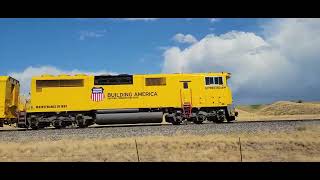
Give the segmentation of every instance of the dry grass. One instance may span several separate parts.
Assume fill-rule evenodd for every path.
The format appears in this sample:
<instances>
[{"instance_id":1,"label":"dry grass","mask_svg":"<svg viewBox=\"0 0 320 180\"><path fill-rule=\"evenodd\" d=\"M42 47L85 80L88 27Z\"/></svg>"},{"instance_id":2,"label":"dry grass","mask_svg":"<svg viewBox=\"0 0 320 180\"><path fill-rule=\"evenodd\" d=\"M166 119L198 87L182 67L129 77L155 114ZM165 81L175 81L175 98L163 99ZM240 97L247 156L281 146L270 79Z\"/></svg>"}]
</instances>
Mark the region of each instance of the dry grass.
<instances>
[{"instance_id":1,"label":"dry grass","mask_svg":"<svg viewBox=\"0 0 320 180\"><path fill-rule=\"evenodd\" d=\"M263 115L303 115L310 114L308 115L315 114L320 114L320 104L308 103L299 103L284 101L280 101L267 106L262 108L256 113Z\"/></svg>"},{"instance_id":2,"label":"dry grass","mask_svg":"<svg viewBox=\"0 0 320 180\"><path fill-rule=\"evenodd\" d=\"M238 106L237 109L238 113L239 111L239 117L236 119L240 121L265 120L292 120L315 119L320 119L320 104L314 102L298 103L287 101L279 101L269 105L252 105Z\"/></svg>"},{"instance_id":3,"label":"dry grass","mask_svg":"<svg viewBox=\"0 0 320 180\"><path fill-rule=\"evenodd\" d=\"M189 161L193 162L198 161L240 161L239 140L239 136L241 139L243 161L320 161L320 127L298 127L295 132L281 133L238 134L218 134L203 136L180 134L171 137L165 136L140 137L134 138L116 138L94 139L68 139L56 141L46 141L22 143L4 142L0 142L0 161L103 161L113 162L118 161L132 162L137 161L137 157L135 145L135 140L137 141L140 158L141 161L157 162L162 161Z\"/></svg>"},{"instance_id":4,"label":"dry grass","mask_svg":"<svg viewBox=\"0 0 320 180\"><path fill-rule=\"evenodd\" d=\"M267 104L260 104L256 105L242 105L237 107L238 111L240 108L240 110L250 113L254 113L258 112L261 108L268 106Z\"/></svg>"},{"instance_id":5,"label":"dry grass","mask_svg":"<svg viewBox=\"0 0 320 180\"><path fill-rule=\"evenodd\" d=\"M261 115L254 113L250 113L239 111L239 115L236 119L238 120L236 121L266 121L283 120L307 120L316 119L320 119L320 114L308 115L309 114L305 115Z\"/></svg>"}]
</instances>

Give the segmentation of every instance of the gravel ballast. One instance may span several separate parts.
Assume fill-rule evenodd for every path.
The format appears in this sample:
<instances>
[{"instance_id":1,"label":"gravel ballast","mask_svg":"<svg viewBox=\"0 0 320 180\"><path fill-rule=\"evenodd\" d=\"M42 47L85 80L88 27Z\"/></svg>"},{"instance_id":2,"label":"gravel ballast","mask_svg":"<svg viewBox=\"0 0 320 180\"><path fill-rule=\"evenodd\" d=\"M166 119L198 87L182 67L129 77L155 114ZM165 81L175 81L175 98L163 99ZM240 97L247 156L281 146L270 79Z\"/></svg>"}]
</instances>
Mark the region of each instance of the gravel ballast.
<instances>
[{"instance_id":1,"label":"gravel ballast","mask_svg":"<svg viewBox=\"0 0 320 180\"><path fill-rule=\"evenodd\" d=\"M212 123L208 123L197 125L198 124L176 125L144 125L110 126L92 126L88 128L80 129L82 128L51 129L53 128L38 130L0 130L0 141L5 142L42 141L40 140L49 141L54 141L69 138L83 139L106 138L128 137L143 136L170 136L187 134L194 135L226 134L229 133L252 133L252 134L260 132L283 132L296 131L298 128L308 126L320 126L320 120L309 120L307 121L281 121L259 122L240 122L216 124Z\"/></svg>"}]
</instances>

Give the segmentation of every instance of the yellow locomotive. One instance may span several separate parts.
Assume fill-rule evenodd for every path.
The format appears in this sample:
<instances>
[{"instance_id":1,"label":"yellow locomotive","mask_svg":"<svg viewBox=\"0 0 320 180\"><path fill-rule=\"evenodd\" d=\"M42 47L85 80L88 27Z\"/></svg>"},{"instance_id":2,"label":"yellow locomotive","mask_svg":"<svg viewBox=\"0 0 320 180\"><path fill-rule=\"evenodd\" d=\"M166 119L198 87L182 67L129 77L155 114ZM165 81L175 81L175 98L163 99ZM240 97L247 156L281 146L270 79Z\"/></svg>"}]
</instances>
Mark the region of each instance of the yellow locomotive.
<instances>
[{"instance_id":1,"label":"yellow locomotive","mask_svg":"<svg viewBox=\"0 0 320 180\"><path fill-rule=\"evenodd\" d=\"M190 121L199 124L206 120L216 122L233 121L237 115L232 105L232 93L227 83L229 78L231 77L230 73L222 72L220 73L193 73L187 74L183 73L171 74L142 74L130 75L126 74L114 75L99 75L99 76L79 74L80 75L60 75L56 76L48 75L44 75L32 78L31 85L31 96L30 101L26 107L26 113L24 118L18 117L18 127L30 127L33 129L43 128L52 125L57 128L62 128L73 124L83 128L93 124L152 123L161 123L164 116L165 121L174 124L180 124L184 121Z\"/></svg>"}]
</instances>

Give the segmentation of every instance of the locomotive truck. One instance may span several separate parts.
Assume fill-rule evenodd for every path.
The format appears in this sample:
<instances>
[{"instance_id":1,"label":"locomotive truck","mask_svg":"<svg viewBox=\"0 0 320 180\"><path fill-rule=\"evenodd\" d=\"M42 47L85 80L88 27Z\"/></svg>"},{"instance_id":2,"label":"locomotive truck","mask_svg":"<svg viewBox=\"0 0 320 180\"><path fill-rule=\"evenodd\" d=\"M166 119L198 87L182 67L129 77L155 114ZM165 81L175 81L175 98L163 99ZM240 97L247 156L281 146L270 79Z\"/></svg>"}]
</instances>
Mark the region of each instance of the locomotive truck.
<instances>
[{"instance_id":1,"label":"locomotive truck","mask_svg":"<svg viewBox=\"0 0 320 180\"><path fill-rule=\"evenodd\" d=\"M71 75L62 74L57 76L50 75L34 76L31 81L30 99L23 103L19 101L19 82L11 77L2 77L0 92L2 93L0 97L0 119L1 123L17 123L17 127L37 129L52 126L56 128L64 128L68 126L73 125L84 128L94 124L102 125L109 124L161 123L164 119L166 122L178 125L185 121L190 121L196 124L200 124L206 121L210 121L218 123L234 121L237 114L233 106L232 99L232 92L227 83L232 74L225 72L217 73L201 73L151 74L140 74L130 75L126 74L114 75L87 75L83 74Z\"/></svg>"}]
</instances>

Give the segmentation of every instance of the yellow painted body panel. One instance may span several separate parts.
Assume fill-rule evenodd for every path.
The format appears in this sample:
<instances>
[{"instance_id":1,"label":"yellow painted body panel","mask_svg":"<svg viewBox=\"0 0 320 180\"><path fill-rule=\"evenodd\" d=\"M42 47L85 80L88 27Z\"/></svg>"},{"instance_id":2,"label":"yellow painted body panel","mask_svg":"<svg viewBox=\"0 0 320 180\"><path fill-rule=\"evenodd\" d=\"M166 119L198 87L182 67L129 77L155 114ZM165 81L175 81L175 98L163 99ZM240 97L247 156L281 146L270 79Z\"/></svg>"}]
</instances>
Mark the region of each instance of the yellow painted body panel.
<instances>
[{"instance_id":1,"label":"yellow painted body panel","mask_svg":"<svg viewBox=\"0 0 320 180\"><path fill-rule=\"evenodd\" d=\"M94 85L94 75L81 75L69 76L65 75L55 76L47 76L33 77L31 84L31 102L27 112L52 112L75 111L86 111L104 109L142 108L159 108L168 107L181 108L183 102L191 101L193 107L218 107L232 105L232 94L230 89L227 84L227 80L231 75L228 73L223 72L221 73L203 73L181 74L159 74L133 75L133 84L123 85ZM37 88L37 80L79 80L83 79L83 87L49 87ZM145 78L159 78L166 77L166 85L160 86L146 86ZM93 101L91 97L93 87L104 89L104 100L97 102ZM205 77L218 76L223 78L223 85L206 85ZM188 81L188 89L184 89L182 81Z\"/></svg>"},{"instance_id":2,"label":"yellow painted body panel","mask_svg":"<svg viewBox=\"0 0 320 180\"><path fill-rule=\"evenodd\" d=\"M20 86L18 81L8 76L0 76L0 119L11 119L16 118L16 114L15 113L17 109L19 106L19 94Z\"/></svg>"}]
</instances>

